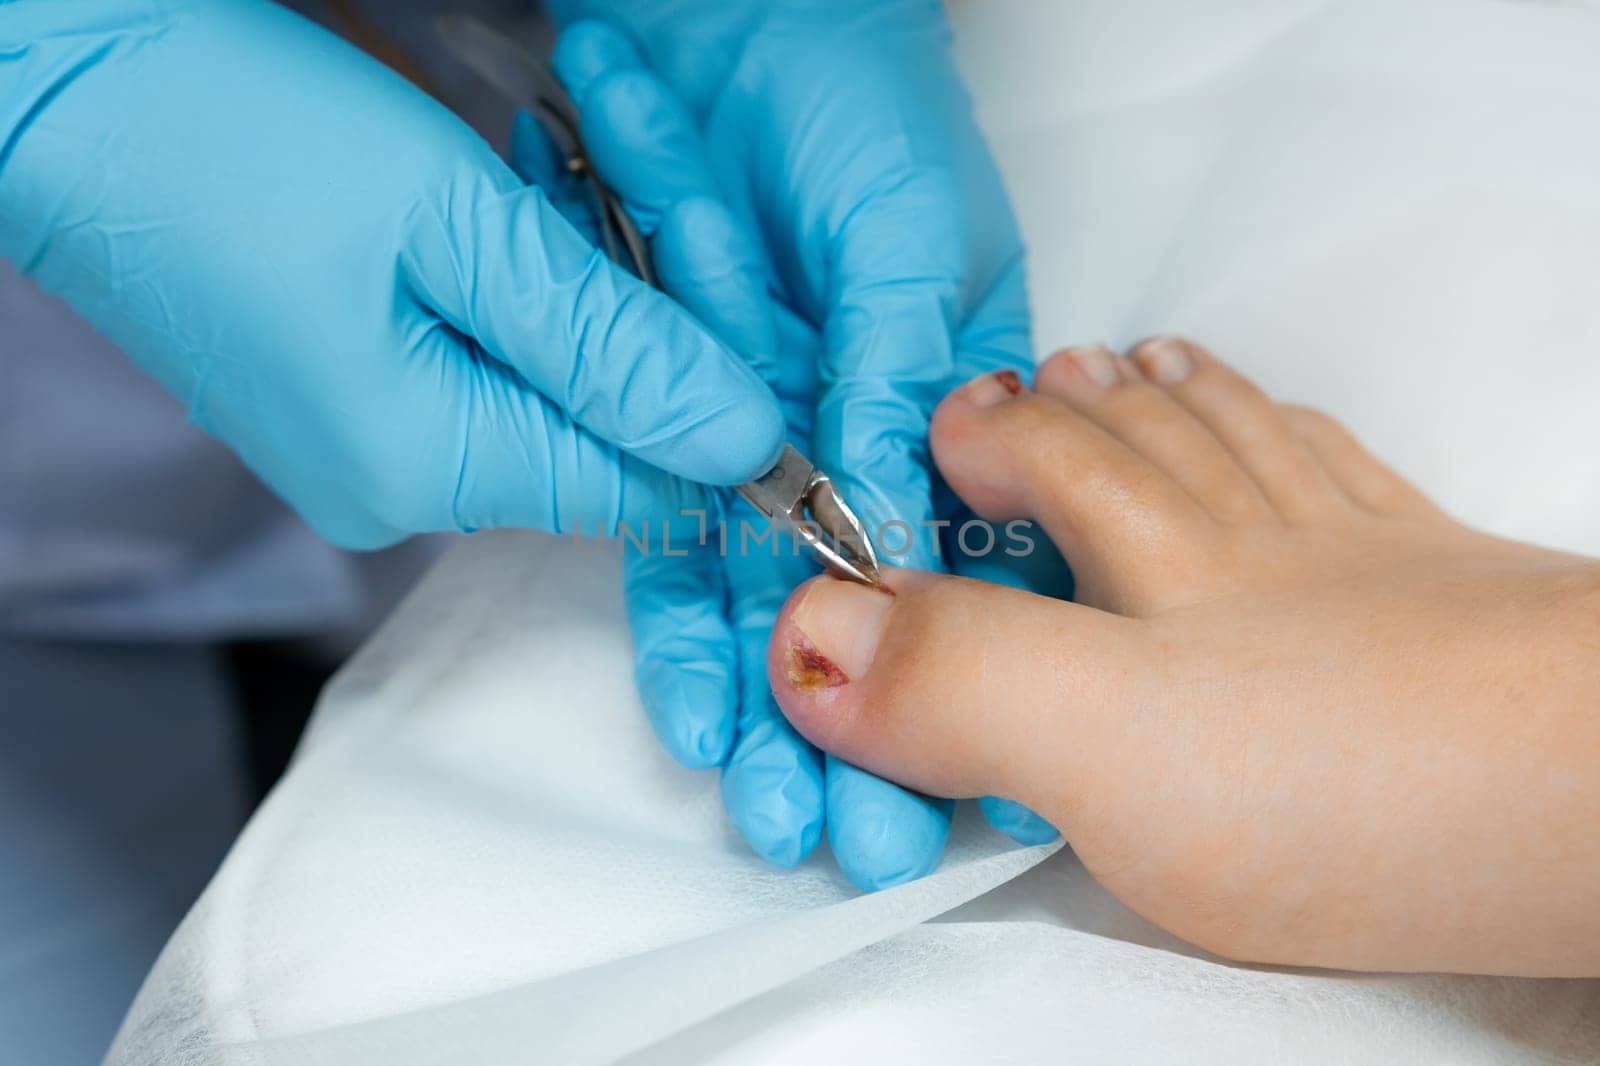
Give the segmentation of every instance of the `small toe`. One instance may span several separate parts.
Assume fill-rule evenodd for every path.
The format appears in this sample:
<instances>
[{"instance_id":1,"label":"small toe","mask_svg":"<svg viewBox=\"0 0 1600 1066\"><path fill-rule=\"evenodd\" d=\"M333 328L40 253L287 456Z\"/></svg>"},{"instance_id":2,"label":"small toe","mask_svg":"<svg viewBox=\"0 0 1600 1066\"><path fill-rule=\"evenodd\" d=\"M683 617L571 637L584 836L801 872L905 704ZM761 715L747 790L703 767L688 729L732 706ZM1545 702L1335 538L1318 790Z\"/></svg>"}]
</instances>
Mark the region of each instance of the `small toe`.
<instances>
[{"instance_id":1,"label":"small toe","mask_svg":"<svg viewBox=\"0 0 1600 1066\"><path fill-rule=\"evenodd\" d=\"M1227 523L1258 521L1274 516L1273 508L1251 477L1213 433L1167 391L1152 384L1128 361L1100 344L1064 349L1043 362L1036 377L1036 390L1064 402L1179 483L1212 517Z\"/></svg>"},{"instance_id":2,"label":"small toe","mask_svg":"<svg viewBox=\"0 0 1600 1066\"><path fill-rule=\"evenodd\" d=\"M992 521L1035 518L1068 560L1086 602L1134 614L1153 608L1153 600L1185 574L1216 526L1180 485L1109 433L1057 399L1023 389L1019 383L985 374L950 395L933 415L929 442L940 470L952 488L977 514Z\"/></svg>"},{"instance_id":3,"label":"small toe","mask_svg":"<svg viewBox=\"0 0 1600 1066\"><path fill-rule=\"evenodd\" d=\"M1177 337L1156 337L1138 344L1129 354L1147 381L1166 391L1211 431L1252 479L1281 516L1291 522L1313 520L1350 503L1278 407L1256 385L1193 342Z\"/></svg>"},{"instance_id":4,"label":"small toe","mask_svg":"<svg viewBox=\"0 0 1600 1066\"><path fill-rule=\"evenodd\" d=\"M1417 488L1367 451L1340 423L1323 412L1303 406L1284 405L1284 414L1300 437L1321 462L1331 477L1349 497L1366 510L1384 516L1429 517L1440 515L1438 508Z\"/></svg>"}]
</instances>

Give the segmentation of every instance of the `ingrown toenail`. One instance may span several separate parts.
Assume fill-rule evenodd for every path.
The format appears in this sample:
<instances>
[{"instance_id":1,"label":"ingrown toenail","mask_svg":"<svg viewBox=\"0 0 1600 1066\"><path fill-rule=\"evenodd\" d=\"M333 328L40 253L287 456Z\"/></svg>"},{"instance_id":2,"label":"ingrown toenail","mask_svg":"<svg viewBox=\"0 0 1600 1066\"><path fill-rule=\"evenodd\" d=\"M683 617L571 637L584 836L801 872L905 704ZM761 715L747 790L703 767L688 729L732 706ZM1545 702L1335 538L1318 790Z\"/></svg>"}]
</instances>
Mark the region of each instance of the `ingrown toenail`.
<instances>
[{"instance_id":1,"label":"ingrown toenail","mask_svg":"<svg viewBox=\"0 0 1600 1066\"><path fill-rule=\"evenodd\" d=\"M1068 349L1067 354L1085 375L1095 384L1103 388L1108 388L1117 384L1123 379L1116 355L1104 345L1089 345Z\"/></svg>"},{"instance_id":2,"label":"ingrown toenail","mask_svg":"<svg viewBox=\"0 0 1600 1066\"><path fill-rule=\"evenodd\" d=\"M785 671L790 684L802 691L813 691L835 687L846 683L850 680L838 666L800 637L791 646L786 656Z\"/></svg>"},{"instance_id":3,"label":"ingrown toenail","mask_svg":"<svg viewBox=\"0 0 1600 1066\"><path fill-rule=\"evenodd\" d=\"M791 614L791 623L799 632L786 654L785 669L791 683L804 691L836 687L864 675L871 664L895 597L853 582L824 578L812 582Z\"/></svg>"},{"instance_id":4,"label":"ingrown toenail","mask_svg":"<svg viewBox=\"0 0 1600 1066\"><path fill-rule=\"evenodd\" d=\"M1008 369L983 374L969 382L965 389L969 401L980 408L986 408L994 406L1025 391L1025 387L1017 371Z\"/></svg>"},{"instance_id":5,"label":"ingrown toenail","mask_svg":"<svg viewBox=\"0 0 1600 1066\"><path fill-rule=\"evenodd\" d=\"M1158 337L1143 342L1134 349L1132 357L1148 379L1160 385L1174 385L1186 379L1193 369L1194 363L1189 344L1179 338L1167 337Z\"/></svg>"}]
</instances>

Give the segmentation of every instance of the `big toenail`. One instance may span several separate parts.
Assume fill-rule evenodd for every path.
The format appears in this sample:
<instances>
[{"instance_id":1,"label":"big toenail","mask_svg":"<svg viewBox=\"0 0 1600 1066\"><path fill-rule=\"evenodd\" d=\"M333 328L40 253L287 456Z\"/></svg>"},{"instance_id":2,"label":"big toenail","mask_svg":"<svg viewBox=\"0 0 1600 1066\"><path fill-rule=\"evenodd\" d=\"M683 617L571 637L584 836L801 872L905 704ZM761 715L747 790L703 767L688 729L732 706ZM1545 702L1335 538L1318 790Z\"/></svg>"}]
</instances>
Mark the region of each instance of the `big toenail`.
<instances>
[{"instance_id":1,"label":"big toenail","mask_svg":"<svg viewBox=\"0 0 1600 1066\"><path fill-rule=\"evenodd\" d=\"M1103 388L1107 388L1116 385L1122 378L1116 355L1103 345L1089 345L1069 349L1067 354L1093 383Z\"/></svg>"},{"instance_id":2,"label":"big toenail","mask_svg":"<svg viewBox=\"0 0 1600 1066\"><path fill-rule=\"evenodd\" d=\"M824 577L811 583L790 617L800 639L792 641L785 660L787 678L797 689L810 690L836 687L865 674L872 664L889 611L896 601L892 595L856 583Z\"/></svg>"},{"instance_id":3,"label":"big toenail","mask_svg":"<svg viewBox=\"0 0 1600 1066\"><path fill-rule=\"evenodd\" d=\"M1008 369L979 375L965 386L965 393L970 402L981 408L992 407L1025 391L1025 387L1017 371Z\"/></svg>"},{"instance_id":4,"label":"big toenail","mask_svg":"<svg viewBox=\"0 0 1600 1066\"><path fill-rule=\"evenodd\" d=\"M1141 343L1131 355L1147 378L1160 385L1173 385L1181 382L1189 376L1194 366L1188 343L1178 338L1158 337Z\"/></svg>"}]
</instances>

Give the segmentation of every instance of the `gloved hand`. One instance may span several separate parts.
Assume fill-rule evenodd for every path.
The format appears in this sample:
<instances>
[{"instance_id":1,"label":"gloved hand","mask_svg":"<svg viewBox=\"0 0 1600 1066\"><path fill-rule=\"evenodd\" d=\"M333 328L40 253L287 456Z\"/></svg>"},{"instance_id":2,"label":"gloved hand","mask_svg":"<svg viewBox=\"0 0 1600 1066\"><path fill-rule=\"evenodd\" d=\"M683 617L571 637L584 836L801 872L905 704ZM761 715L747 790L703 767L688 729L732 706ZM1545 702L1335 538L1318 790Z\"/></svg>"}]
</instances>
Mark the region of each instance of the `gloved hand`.
<instances>
[{"instance_id":1,"label":"gloved hand","mask_svg":"<svg viewBox=\"0 0 1600 1066\"><path fill-rule=\"evenodd\" d=\"M782 446L782 414L768 387L682 309L608 262L462 123L386 68L279 6L259 0L15 0L0 4L0 252L76 307L183 400L194 420L221 438L328 538L349 546L382 546L410 532L510 525L597 533L621 521L705 506L711 493L678 477L727 485L767 469Z\"/></svg>"},{"instance_id":2,"label":"gloved hand","mask_svg":"<svg viewBox=\"0 0 1600 1066\"><path fill-rule=\"evenodd\" d=\"M661 213L661 187L676 182L681 196L717 192L770 254L769 281L813 339L780 344L779 374L799 379L812 361L820 381L811 453L871 527L902 521L916 534L904 552L896 529L880 547L898 565L938 567L925 438L930 409L949 387L980 372L1029 365L1028 321L1021 245L1004 194L948 54L948 35L938 3L894 0L845 8L795 0L760 3L569 0L555 4L559 15L602 14L627 26L649 54L649 66L626 37L592 20L569 26L557 48L557 69L582 107L584 135L598 164L646 220ZM840 866L857 886L877 888L923 875L936 865L948 832L950 804L908 793L835 759L822 760L777 717L762 666L771 614L794 581L732 551L722 581L710 581L677 559L640 559L629 565L630 610L638 639L640 692L660 736L674 755L689 766L725 765L723 787L730 816L757 851L777 863L796 863L816 844L825 821ZM985 801L993 821L1025 842L1053 838L1050 826L1012 803Z\"/></svg>"}]
</instances>

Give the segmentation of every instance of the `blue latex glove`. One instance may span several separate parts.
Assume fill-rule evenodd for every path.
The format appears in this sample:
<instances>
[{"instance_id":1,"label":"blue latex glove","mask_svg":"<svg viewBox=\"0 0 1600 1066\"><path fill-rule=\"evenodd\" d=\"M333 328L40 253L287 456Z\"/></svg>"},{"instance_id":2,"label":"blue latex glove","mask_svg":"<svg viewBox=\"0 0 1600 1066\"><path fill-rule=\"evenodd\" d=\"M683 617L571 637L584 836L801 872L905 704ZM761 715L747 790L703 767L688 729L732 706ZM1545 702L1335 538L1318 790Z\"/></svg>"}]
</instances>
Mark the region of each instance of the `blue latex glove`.
<instances>
[{"instance_id":1,"label":"blue latex glove","mask_svg":"<svg viewBox=\"0 0 1600 1066\"><path fill-rule=\"evenodd\" d=\"M765 671L767 640L788 590L818 571L809 557L770 539L770 528L752 508L738 500L727 510L727 552L720 532L708 528L702 540L698 520L674 523L673 554L662 552L658 533L647 552L625 538L624 579L629 615L639 653L639 683L652 724L669 749L687 764L700 769L724 764L733 734L740 739L722 780L729 810L740 831L772 862L792 867L814 849L823 834L824 788L823 756L789 727L772 698ZM585 80L571 84L576 94L587 98L586 121L605 116L606 133L589 145L590 152L647 237L662 287L745 356L776 389L788 420L790 440L806 446L817 393L819 339L816 330L767 293L771 269L753 231L729 210L709 176L703 143L669 93L635 63L638 80L608 73L592 95ZM594 237L593 202L581 181L569 175L537 125L521 114L512 141L512 164L525 179L547 189L553 202L583 231ZM754 782L764 793L747 803L737 791ZM739 550L745 529L751 537L749 551Z\"/></svg>"},{"instance_id":2,"label":"blue latex glove","mask_svg":"<svg viewBox=\"0 0 1600 1066\"><path fill-rule=\"evenodd\" d=\"M327 537L346 546L382 546L410 532L512 525L596 533L625 520L705 506L713 494L676 476L727 485L766 470L782 445L782 414L767 385L687 313L606 260L464 124L389 70L280 6L257 0L14 0L0 4L0 253L67 300L182 399L194 420L221 438Z\"/></svg>"},{"instance_id":3,"label":"blue latex glove","mask_svg":"<svg viewBox=\"0 0 1600 1066\"><path fill-rule=\"evenodd\" d=\"M838 6L779 1L775 3L574 3L565 12L602 10L639 33L653 62L648 65L625 36L592 21L570 26L557 49L557 69L581 104L584 135L599 166L648 222L670 195L722 195L769 254L769 286L794 309L778 361L779 375L799 377L811 363L820 379L812 452L870 524L898 518L920 532L901 565L936 567L940 558L921 524L932 517L925 430L932 407L949 387L984 370L1027 367L1029 347L1021 246L1003 192L948 56L948 36L937 3ZM629 566L630 611L638 639L640 692L660 736L675 756L690 766L726 765L723 788L730 816L759 854L789 864L811 851L825 821L836 858L853 883L874 889L922 875L935 867L948 832L950 805L904 791L830 757L824 763L778 717L764 678L765 645L774 611L794 582L734 553L719 582L677 560L640 559ZM1047 824L1012 803L984 804L999 826L1028 843L1055 836ZM723 334L737 349L753 351L752 343Z\"/></svg>"}]
</instances>

